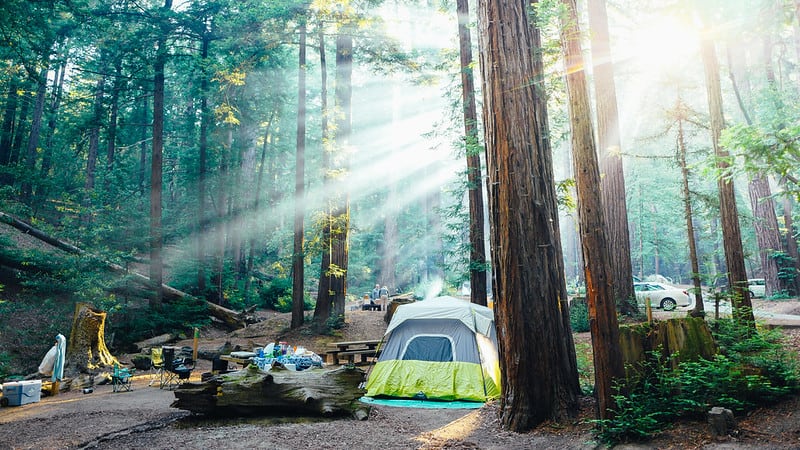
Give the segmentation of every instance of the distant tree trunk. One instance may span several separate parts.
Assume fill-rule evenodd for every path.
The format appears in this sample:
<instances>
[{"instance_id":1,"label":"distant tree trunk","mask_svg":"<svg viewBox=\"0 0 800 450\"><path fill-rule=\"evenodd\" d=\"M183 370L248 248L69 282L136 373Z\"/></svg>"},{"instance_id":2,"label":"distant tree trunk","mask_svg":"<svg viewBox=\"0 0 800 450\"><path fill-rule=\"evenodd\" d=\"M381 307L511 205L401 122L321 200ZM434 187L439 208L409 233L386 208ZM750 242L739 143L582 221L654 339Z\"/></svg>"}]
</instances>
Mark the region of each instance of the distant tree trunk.
<instances>
[{"instance_id":1,"label":"distant tree trunk","mask_svg":"<svg viewBox=\"0 0 800 450\"><path fill-rule=\"evenodd\" d=\"M800 275L800 256L796 239L792 213L793 209L793 199L786 194L783 198L783 205L784 225L786 229L786 233L785 237L786 243L787 253L791 261L790 266L783 269L790 275L787 281L790 295L796 295L800 292L800 288L798 275Z\"/></svg>"},{"instance_id":2,"label":"distant tree trunk","mask_svg":"<svg viewBox=\"0 0 800 450\"><path fill-rule=\"evenodd\" d=\"M719 198L720 202L720 214L728 278L728 285L732 296L731 300L734 311L734 315L739 322L755 330L755 324L748 287L740 229L733 183L729 176L728 152L720 146L719 140L724 124L719 68L713 41L705 36L701 41L701 53L705 74L710 116L712 144L717 161Z\"/></svg>"},{"instance_id":3,"label":"distant tree trunk","mask_svg":"<svg viewBox=\"0 0 800 450\"><path fill-rule=\"evenodd\" d=\"M684 128L683 124L686 119L686 109L679 95L676 107L678 130L678 160L682 176L682 191L684 207L684 215L686 222L693 282L694 287L695 305L690 314L692 317L702 317L704 314L704 306L702 296L702 290L695 232L694 228L691 195L689 184L689 171L687 160L686 138L684 132Z\"/></svg>"},{"instance_id":4,"label":"distant tree trunk","mask_svg":"<svg viewBox=\"0 0 800 450\"><path fill-rule=\"evenodd\" d=\"M598 205L602 205L599 170L591 121L591 110L583 58L581 52L579 22L575 0L561 0L567 9L568 15L561 23L561 38L567 69L567 89L572 140L572 149L575 172L580 233L585 265L586 295L588 306L595 372L595 390L598 401L598 412L601 419L611 418L614 405L615 381L625 378L619 341L619 330L612 283L609 250L605 235L606 226L603 211Z\"/></svg>"},{"instance_id":5,"label":"distant tree trunk","mask_svg":"<svg viewBox=\"0 0 800 450\"><path fill-rule=\"evenodd\" d=\"M120 92L122 88L122 73L121 62L118 57L115 62L115 76L112 85L112 89L110 101L110 114L107 133L106 160L106 172L104 185L107 197L110 194L111 182L113 175L116 154L117 126L119 111L119 102Z\"/></svg>"},{"instance_id":6,"label":"distant tree trunk","mask_svg":"<svg viewBox=\"0 0 800 450\"><path fill-rule=\"evenodd\" d=\"M207 186L208 164L208 135L211 118L208 103L209 77L208 71L209 49L211 37L209 32L204 32L201 42L201 57L203 62L200 77L200 116L198 149L199 153L197 191L198 210L196 227L197 271L197 289L205 299L207 295L206 276L207 263L205 242L208 238L207 216L208 212L207 200L208 190Z\"/></svg>"},{"instance_id":7,"label":"distant tree trunk","mask_svg":"<svg viewBox=\"0 0 800 450\"><path fill-rule=\"evenodd\" d=\"M784 288L778 275L779 271L778 264L775 255L783 251L781 243L776 214L768 179L764 174L756 174L751 176L748 186L749 194L761 264L761 274L765 280L765 296L771 296ZM729 67L729 74L740 109L747 124L752 126L755 114L748 105L752 104L752 91L746 65L743 42L738 37L729 41L728 49ZM767 37L764 47L769 59L770 41ZM769 60L765 58L764 64L770 64Z\"/></svg>"},{"instance_id":8,"label":"distant tree trunk","mask_svg":"<svg viewBox=\"0 0 800 450\"><path fill-rule=\"evenodd\" d=\"M151 184L150 199L150 266L149 277L155 288L151 300L151 307L161 309L163 298L162 291L156 287L163 285L163 268L162 251L163 241L162 218L162 191L163 181L162 177L164 134L164 124L165 106L164 102L165 88L165 68L168 50L166 46L167 30L168 25L162 25L157 45L154 69L153 120L153 135L150 180ZM172 0L165 0L162 11L171 10Z\"/></svg>"},{"instance_id":9,"label":"distant tree trunk","mask_svg":"<svg viewBox=\"0 0 800 450\"><path fill-rule=\"evenodd\" d=\"M34 174L37 160L37 150L39 146L45 102L47 82L47 69L43 69L36 81L37 87L35 103L27 147L24 161L25 171L28 174ZM25 177L22 181L21 195L23 202L30 204L32 198L34 177Z\"/></svg>"},{"instance_id":10,"label":"distant tree trunk","mask_svg":"<svg viewBox=\"0 0 800 450\"><path fill-rule=\"evenodd\" d=\"M15 131L15 120L19 98L18 90L19 90L18 78L13 74L8 83L8 90L4 109L3 118L2 129L0 137L0 165L5 166L9 164L10 160ZM2 175L3 179L5 182L5 175Z\"/></svg>"},{"instance_id":11,"label":"distant tree trunk","mask_svg":"<svg viewBox=\"0 0 800 450\"><path fill-rule=\"evenodd\" d=\"M229 123L226 128L226 141L220 159L216 194L218 199L215 206L216 212L216 220L215 235L216 241L214 263L213 280L214 298L213 302L222 306L226 304L224 288L224 276L225 266L227 229L226 216L228 209L227 205L228 195L227 191L229 162L233 139L233 132L232 127Z\"/></svg>"},{"instance_id":12,"label":"distant tree trunk","mask_svg":"<svg viewBox=\"0 0 800 450\"><path fill-rule=\"evenodd\" d=\"M332 275L330 274L331 250L332 197L331 193L332 183L331 153L333 149L329 139L328 120L328 108L327 67L325 44L324 27L319 22L318 30L321 84L320 90L321 112L321 130L323 146L322 152L323 200L326 209L321 226L321 239L323 243L323 248L321 256L320 272L316 304L314 314L314 319L320 327L329 319L332 308L332 300L330 296L330 290Z\"/></svg>"},{"instance_id":13,"label":"distant tree trunk","mask_svg":"<svg viewBox=\"0 0 800 450\"><path fill-rule=\"evenodd\" d=\"M55 74L52 86L51 100L47 110L48 123L45 144L42 150L42 160L40 170L40 177L44 180L49 177L52 164L52 154L53 140L55 136L57 124L56 118L60 107L60 103L62 96L67 64L66 57L60 61ZM42 190L40 197L45 197L47 193Z\"/></svg>"},{"instance_id":14,"label":"distant tree trunk","mask_svg":"<svg viewBox=\"0 0 800 450\"><path fill-rule=\"evenodd\" d=\"M140 109L141 115L140 120L142 124L139 139L139 155L138 178L138 187L139 195L143 200L145 196L145 184L147 169L147 153L148 127L144 124L148 124L148 112L149 108L148 95L142 95Z\"/></svg>"},{"instance_id":15,"label":"distant tree trunk","mask_svg":"<svg viewBox=\"0 0 800 450\"><path fill-rule=\"evenodd\" d=\"M260 212L261 199L263 187L263 180L266 169L266 156L271 137L271 127L276 114L274 109L270 115L263 137L263 143L258 168L256 188L253 195L253 209L256 213ZM251 283L254 265L255 249L257 242L255 230L259 228L259 220L253 220L250 227L250 232L249 247L247 263L247 276L245 279L245 292L249 293L251 289Z\"/></svg>"},{"instance_id":16,"label":"distant tree trunk","mask_svg":"<svg viewBox=\"0 0 800 450\"><path fill-rule=\"evenodd\" d=\"M87 155L85 189L83 205L85 209L83 216L82 214L84 224L88 224L91 220L92 216L91 210L95 187L97 162L99 150L99 143L103 109L102 105L104 93L105 77L103 76L96 83L93 105L93 113L91 127L89 133L89 143Z\"/></svg>"},{"instance_id":17,"label":"distant tree trunk","mask_svg":"<svg viewBox=\"0 0 800 450\"><path fill-rule=\"evenodd\" d=\"M305 182L304 178L305 166L306 104L306 17L300 17L299 31L300 37L298 67L298 100L296 146L295 171L295 192L294 239L292 273L293 279L291 328L298 328L303 324L304 296L304 235L305 197Z\"/></svg>"},{"instance_id":18,"label":"distant tree trunk","mask_svg":"<svg viewBox=\"0 0 800 450\"><path fill-rule=\"evenodd\" d=\"M23 142L26 136L29 113L30 113L30 101L22 101L19 110L19 114L17 120L17 125L14 132L14 136L9 157L9 165L17 164L24 156L22 153ZM32 81L28 80L20 84L21 89L27 90Z\"/></svg>"},{"instance_id":19,"label":"distant tree trunk","mask_svg":"<svg viewBox=\"0 0 800 450\"><path fill-rule=\"evenodd\" d=\"M501 426L514 431L526 431L547 420L567 420L577 415L579 388L577 378L577 366L570 326L561 247L551 151L547 134L547 113L543 82L544 73L540 53L539 30L529 20L527 3L493 0L478 3L480 55L483 85L487 178L491 226L493 285L502 377Z\"/></svg>"},{"instance_id":20,"label":"distant tree trunk","mask_svg":"<svg viewBox=\"0 0 800 450\"><path fill-rule=\"evenodd\" d=\"M768 180L765 175L759 174L752 177L748 185L748 190L754 217L754 224L761 262L762 274L765 280L765 296L770 297L786 288L779 276L778 261L775 256L783 252L775 208Z\"/></svg>"},{"instance_id":21,"label":"distant tree trunk","mask_svg":"<svg viewBox=\"0 0 800 450\"><path fill-rule=\"evenodd\" d=\"M620 313L631 316L639 312L633 287L630 239L628 227L625 185L619 128L619 120L614 79L614 71L611 53L606 6L606 0L590 0L588 4L591 33L591 47L596 100L600 172L605 175L601 178L601 191L609 247L610 281L613 287L613 295Z\"/></svg>"},{"instance_id":22,"label":"distant tree trunk","mask_svg":"<svg viewBox=\"0 0 800 450\"><path fill-rule=\"evenodd\" d=\"M469 203L470 256L469 267L471 292L470 297L471 302L487 306L487 282L484 222L484 213L481 166L480 156L481 148L478 141L477 116L473 70L472 45L470 33L468 26L469 20L469 9L468 0L457 0L458 30L459 38L463 109L465 130L465 140Z\"/></svg>"}]
</instances>

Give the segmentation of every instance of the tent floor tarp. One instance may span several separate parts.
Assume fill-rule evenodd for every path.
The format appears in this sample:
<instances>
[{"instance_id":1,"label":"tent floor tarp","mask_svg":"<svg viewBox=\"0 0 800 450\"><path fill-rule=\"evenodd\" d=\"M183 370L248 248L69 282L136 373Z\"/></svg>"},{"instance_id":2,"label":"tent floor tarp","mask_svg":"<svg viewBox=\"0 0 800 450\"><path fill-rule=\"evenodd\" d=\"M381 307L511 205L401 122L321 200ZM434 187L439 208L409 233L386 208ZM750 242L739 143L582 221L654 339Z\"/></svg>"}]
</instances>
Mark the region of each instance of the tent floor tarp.
<instances>
[{"instance_id":1,"label":"tent floor tarp","mask_svg":"<svg viewBox=\"0 0 800 450\"><path fill-rule=\"evenodd\" d=\"M478 409L486 403L481 402L465 401L448 401L426 400L411 399L389 398L377 398L364 396L360 400L361 402L373 405L396 407L417 408L440 409Z\"/></svg>"}]
</instances>

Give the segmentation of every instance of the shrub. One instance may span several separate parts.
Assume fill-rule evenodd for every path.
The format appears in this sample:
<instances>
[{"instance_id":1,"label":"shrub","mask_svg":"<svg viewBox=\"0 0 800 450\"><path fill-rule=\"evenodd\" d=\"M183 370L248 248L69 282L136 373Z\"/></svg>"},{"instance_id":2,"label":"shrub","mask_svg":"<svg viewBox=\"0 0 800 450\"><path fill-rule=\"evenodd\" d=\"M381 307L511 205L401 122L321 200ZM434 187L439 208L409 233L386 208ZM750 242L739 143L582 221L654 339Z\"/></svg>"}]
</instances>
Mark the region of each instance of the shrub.
<instances>
[{"instance_id":1,"label":"shrub","mask_svg":"<svg viewBox=\"0 0 800 450\"><path fill-rule=\"evenodd\" d=\"M570 317L570 322L573 332L586 332L590 331L588 312L588 306L584 297L576 297L571 302L569 311Z\"/></svg>"},{"instance_id":2,"label":"shrub","mask_svg":"<svg viewBox=\"0 0 800 450\"><path fill-rule=\"evenodd\" d=\"M599 440L607 444L642 439L662 429L676 417L702 418L712 406L720 406L742 413L756 405L775 401L800 389L800 371L798 367L797 356L783 348L780 343L780 333L775 331L753 332L752 328L742 326L731 320L715 322L715 337L722 352L710 360L683 361L674 370L670 361L660 360L654 351L642 366L641 377L627 380L622 394L614 397L613 418L595 421Z\"/></svg>"}]
</instances>

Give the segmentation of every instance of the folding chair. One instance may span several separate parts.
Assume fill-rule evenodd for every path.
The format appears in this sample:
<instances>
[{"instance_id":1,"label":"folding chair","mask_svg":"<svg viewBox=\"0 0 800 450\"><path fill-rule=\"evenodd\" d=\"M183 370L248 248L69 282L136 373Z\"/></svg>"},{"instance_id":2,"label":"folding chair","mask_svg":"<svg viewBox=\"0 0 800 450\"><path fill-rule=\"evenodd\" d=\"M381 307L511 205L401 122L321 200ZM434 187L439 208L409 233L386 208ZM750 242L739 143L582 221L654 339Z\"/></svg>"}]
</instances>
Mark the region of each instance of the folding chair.
<instances>
[{"instance_id":1,"label":"folding chair","mask_svg":"<svg viewBox=\"0 0 800 450\"><path fill-rule=\"evenodd\" d=\"M150 352L151 362L151 378L148 386L152 386L154 383L158 382L160 388L162 384L164 362L162 348L153 347Z\"/></svg>"},{"instance_id":2,"label":"folding chair","mask_svg":"<svg viewBox=\"0 0 800 450\"><path fill-rule=\"evenodd\" d=\"M188 381L194 368L195 362L191 357L181 356L175 357L175 347L163 347L163 367L161 388L173 389L182 383Z\"/></svg>"},{"instance_id":3,"label":"folding chair","mask_svg":"<svg viewBox=\"0 0 800 450\"><path fill-rule=\"evenodd\" d=\"M120 368L118 363L114 363L114 371L112 375L112 388L113 392L131 391L132 377L136 369Z\"/></svg>"}]
</instances>

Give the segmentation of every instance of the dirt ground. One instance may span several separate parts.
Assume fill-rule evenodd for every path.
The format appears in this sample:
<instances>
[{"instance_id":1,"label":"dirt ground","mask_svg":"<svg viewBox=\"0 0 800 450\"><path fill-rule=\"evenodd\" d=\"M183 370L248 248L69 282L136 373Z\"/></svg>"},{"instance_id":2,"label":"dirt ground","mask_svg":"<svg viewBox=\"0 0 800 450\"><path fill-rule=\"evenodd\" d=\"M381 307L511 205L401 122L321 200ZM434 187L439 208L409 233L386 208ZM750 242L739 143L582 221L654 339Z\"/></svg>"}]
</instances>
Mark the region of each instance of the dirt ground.
<instances>
[{"instance_id":1,"label":"dirt ground","mask_svg":"<svg viewBox=\"0 0 800 450\"><path fill-rule=\"evenodd\" d=\"M530 433L519 434L504 431L499 427L497 403L490 403L478 410L405 408L374 406L366 422L352 419L264 418L208 419L169 407L174 399L173 392L149 386L150 374L140 372L135 379L132 392L113 393L110 385L96 386L94 393L86 394L73 390L25 406L0 408L0 449L152 448L223 449L251 448L294 449L578 449L598 448L592 437L589 421L593 414L592 399L583 399L581 415L574 423L565 425L545 424ZM800 449L800 396L757 411L738 419L737 435L720 441L713 440L705 423L679 422L647 443L616 446L624 449ZM264 321L231 334L208 330L201 330L200 351L213 351L226 343L246 349L277 340L303 346L321 354L332 341L380 338L386 326L381 312L348 311L347 325L334 336L316 337L304 329L288 333L288 315L265 314ZM782 314L800 314L800 302L770 302L763 307ZM786 328L787 343L800 350L800 328ZM192 381L199 381L200 374L210 370L210 362L201 360L193 374ZM191 341L182 341L176 345L191 345ZM671 314L658 312L659 317L665 318ZM119 355L124 363L130 355ZM579 339L589 339L585 333Z\"/></svg>"}]
</instances>

